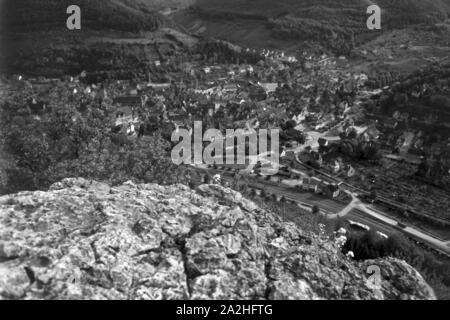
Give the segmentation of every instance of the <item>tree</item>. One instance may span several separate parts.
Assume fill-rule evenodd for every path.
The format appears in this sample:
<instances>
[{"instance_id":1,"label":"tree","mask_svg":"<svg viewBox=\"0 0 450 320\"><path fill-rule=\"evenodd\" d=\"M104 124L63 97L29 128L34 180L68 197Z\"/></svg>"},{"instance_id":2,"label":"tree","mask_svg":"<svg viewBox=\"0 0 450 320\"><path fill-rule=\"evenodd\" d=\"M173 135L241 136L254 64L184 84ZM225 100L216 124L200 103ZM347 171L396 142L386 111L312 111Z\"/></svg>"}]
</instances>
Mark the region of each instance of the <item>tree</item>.
<instances>
[{"instance_id":1,"label":"tree","mask_svg":"<svg viewBox=\"0 0 450 320\"><path fill-rule=\"evenodd\" d=\"M316 205L314 205L311 210L311 213L314 215L318 215L320 212L320 208Z\"/></svg>"},{"instance_id":2,"label":"tree","mask_svg":"<svg viewBox=\"0 0 450 320\"><path fill-rule=\"evenodd\" d=\"M207 184L211 184L212 179L211 178L209 174L207 172L204 177L204 183Z\"/></svg>"},{"instance_id":3,"label":"tree","mask_svg":"<svg viewBox=\"0 0 450 320\"><path fill-rule=\"evenodd\" d=\"M281 196L280 200L282 207L282 215L284 219L286 211L286 209L285 211L286 207L286 200L285 196Z\"/></svg>"},{"instance_id":4,"label":"tree","mask_svg":"<svg viewBox=\"0 0 450 320\"><path fill-rule=\"evenodd\" d=\"M15 159L15 166L7 171L7 192L16 192L22 190L46 189L53 183L67 177L82 177L89 179L104 181L113 184L121 183L127 180L133 180L137 182L155 182L160 184L185 183L189 179L184 168L176 166L172 163L169 152L170 144L157 132L152 136L136 140L122 134L112 134L111 127L113 120L109 117L114 113L100 109L94 105L88 105L84 113L77 112L77 101L70 101L63 96L51 106L51 111L41 115L41 119L37 120L29 114L19 114L23 101L12 101L16 108L2 108L2 113L0 130L4 137L2 148ZM124 143L116 143L121 139Z\"/></svg>"},{"instance_id":5,"label":"tree","mask_svg":"<svg viewBox=\"0 0 450 320\"><path fill-rule=\"evenodd\" d=\"M265 199L267 195L267 193L265 189L262 189L261 191L261 195L260 193L261 198Z\"/></svg>"}]
</instances>

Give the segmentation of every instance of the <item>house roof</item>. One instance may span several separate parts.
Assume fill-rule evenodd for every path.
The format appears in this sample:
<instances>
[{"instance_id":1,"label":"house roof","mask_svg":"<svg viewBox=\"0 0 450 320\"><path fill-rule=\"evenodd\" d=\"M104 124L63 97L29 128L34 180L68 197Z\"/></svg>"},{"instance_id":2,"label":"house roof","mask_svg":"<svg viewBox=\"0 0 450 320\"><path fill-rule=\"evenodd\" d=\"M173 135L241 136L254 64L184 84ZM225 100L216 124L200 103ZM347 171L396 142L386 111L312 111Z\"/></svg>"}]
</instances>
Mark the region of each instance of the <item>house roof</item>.
<instances>
[{"instance_id":1,"label":"house roof","mask_svg":"<svg viewBox=\"0 0 450 320\"><path fill-rule=\"evenodd\" d=\"M310 184L313 185L321 185L322 182L323 181L315 177L311 177L313 178L310 178Z\"/></svg>"},{"instance_id":2,"label":"house roof","mask_svg":"<svg viewBox=\"0 0 450 320\"><path fill-rule=\"evenodd\" d=\"M113 102L114 104L129 105L133 106L136 105L141 105L142 103L142 97L140 96L120 96L115 98L114 98Z\"/></svg>"},{"instance_id":3,"label":"house roof","mask_svg":"<svg viewBox=\"0 0 450 320\"><path fill-rule=\"evenodd\" d=\"M147 86L152 88L155 89L165 89L170 87L171 85L171 83L148 83Z\"/></svg>"},{"instance_id":4,"label":"house roof","mask_svg":"<svg viewBox=\"0 0 450 320\"><path fill-rule=\"evenodd\" d=\"M278 83L262 83L259 85L267 91L275 91L278 87Z\"/></svg>"},{"instance_id":5,"label":"house roof","mask_svg":"<svg viewBox=\"0 0 450 320\"><path fill-rule=\"evenodd\" d=\"M398 124L398 121L394 119L385 119L383 123L385 126L394 127Z\"/></svg>"},{"instance_id":6,"label":"house roof","mask_svg":"<svg viewBox=\"0 0 450 320\"><path fill-rule=\"evenodd\" d=\"M238 88L239 87L235 84L228 84L224 86L223 89L226 90L237 90Z\"/></svg>"},{"instance_id":7,"label":"house roof","mask_svg":"<svg viewBox=\"0 0 450 320\"><path fill-rule=\"evenodd\" d=\"M116 114L123 113L123 114L129 116L127 115L132 115L133 113L133 112L132 108L128 106L123 106L125 107L121 107L117 108L116 113Z\"/></svg>"}]
</instances>

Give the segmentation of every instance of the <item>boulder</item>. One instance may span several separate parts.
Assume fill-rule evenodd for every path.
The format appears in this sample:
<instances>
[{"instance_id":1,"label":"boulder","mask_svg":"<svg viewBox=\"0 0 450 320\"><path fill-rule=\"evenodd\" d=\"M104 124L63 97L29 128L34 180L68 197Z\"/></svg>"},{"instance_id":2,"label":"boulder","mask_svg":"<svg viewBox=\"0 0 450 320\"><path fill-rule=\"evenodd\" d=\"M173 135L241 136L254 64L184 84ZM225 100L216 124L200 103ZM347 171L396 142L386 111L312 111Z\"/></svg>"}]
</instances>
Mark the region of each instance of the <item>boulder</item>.
<instances>
[{"instance_id":1,"label":"boulder","mask_svg":"<svg viewBox=\"0 0 450 320\"><path fill-rule=\"evenodd\" d=\"M237 192L217 185L202 185L197 192L183 185L163 186L128 182L120 186L111 187L102 183L77 178L64 180L52 186L49 191L26 192L0 197L0 299L435 299L434 294L418 272L404 262L396 259L382 259L357 263L342 255L334 243L299 229L295 224L282 221L278 216L260 208ZM368 267L375 265L379 268L379 278L373 283Z\"/></svg>"}]
</instances>

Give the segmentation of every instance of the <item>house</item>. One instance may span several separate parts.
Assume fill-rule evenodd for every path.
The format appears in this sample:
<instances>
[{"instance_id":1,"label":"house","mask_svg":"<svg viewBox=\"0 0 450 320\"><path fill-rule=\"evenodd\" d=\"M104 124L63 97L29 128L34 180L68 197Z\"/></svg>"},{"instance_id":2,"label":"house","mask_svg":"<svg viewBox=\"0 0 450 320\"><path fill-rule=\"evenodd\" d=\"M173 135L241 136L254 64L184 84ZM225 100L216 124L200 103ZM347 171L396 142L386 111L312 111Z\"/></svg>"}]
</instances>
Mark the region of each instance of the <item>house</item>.
<instances>
[{"instance_id":1,"label":"house","mask_svg":"<svg viewBox=\"0 0 450 320\"><path fill-rule=\"evenodd\" d=\"M138 122L138 120L135 116L135 114L133 108L128 106L123 106L125 107L119 107L116 111L116 115L115 126L117 127L125 125L130 125L128 124L133 123Z\"/></svg>"},{"instance_id":2,"label":"house","mask_svg":"<svg viewBox=\"0 0 450 320\"><path fill-rule=\"evenodd\" d=\"M169 7L165 8L163 10L159 11L159 13L165 16L167 16L171 15L174 11L175 10Z\"/></svg>"},{"instance_id":3,"label":"house","mask_svg":"<svg viewBox=\"0 0 450 320\"><path fill-rule=\"evenodd\" d=\"M252 100L261 101L267 99L267 95L265 90L261 87L250 86L249 89L248 97L252 99Z\"/></svg>"},{"instance_id":4,"label":"house","mask_svg":"<svg viewBox=\"0 0 450 320\"><path fill-rule=\"evenodd\" d=\"M147 96L120 96L113 99L113 104L117 106L115 124L116 127L120 127L125 126L130 127L131 124L135 124L139 122L139 120L135 113L136 109L138 109L144 106L147 100ZM134 133L134 128L129 129Z\"/></svg>"},{"instance_id":5,"label":"house","mask_svg":"<svg viewBox=\"0 0 450 320\"><path fill-rule=\"evenodd\" d=\"M243 91L241 91L241 92L237 94L237 98L243 100L247 100L249 98L249 94L247 92Z\"/></svg>"},{"instance_id":6,"label":"house","mask_svg":"<svg viewBox=\"0 0 450 320\"><path fill-rule=\"evenodd\" d=\"M341 138L338 136L331 136L329 137L326 136L318 138L318 142L319 146L323 147L327 147L333 145L338 144L341 142Z\"/></svg>"},{"instance_id":7,"label":"house","mask_svg":"<svg viewBox=\"0 0 450 320\"><path fill-rule=\"evenodd\" d=\"M302 189L306 191L308 191L310 187L309 180L311 179L307 178L303 178L302 183Z\"/></svg>"},{"instance_id":8,"label":"house","mask_svg":"<svg viewBox=\"0 0 450 320\"><path fill-rule=\"evenodd\" d=\"M170 88L171 87L171 83L148 83L147 86L148 87L153 89L154 90L158 91L162 91Z\"/></svg>"},{"instance_id":9,"label":"house","mask_svg":"<svg viewBox=\"0 0 450 320\"><path fill-rule=\"evenodd\" d=\"M321 187L321 189L326 197L334 199L338 197L340 193L340 189L339 189L338 185L324 181L323 180Z\"/></svg>"},{"instance_id":10,"label":"house","mask_svg":"<svg viewBox=\"0 0 450 320\"><path fill-rule=\"evenodd\" d=\"M384 121L383 124L386 128L393 129L397 128L398 126L398 121L394 119L388 119Z\"/></svg>"},{"instance_id":11,"label":"house","mask_svg":"<svg viewBox=\"0 0 450 320\"><path fill-rule=\"evenodd\" d=\"M28 108L30 113L34 115L41 115L45 112L46 112L48 108L46 102L36 100L35 98L31 98L27 100L28 104Z\"/></svg>"},{"instance_id":12,"label":"house","mask_svg":"<svg viewBox=\"0 0 450 320\"><path fill-rule=\"evenodd\" d=\"M113 99L113 104L118 105L122 107L128 107L135 108L142 107L144 106L147 99L147 97L145 96L120 96Z\"/></svg>"},{"instance_id":13,"label":"house","mask_svg":"<svg viewBox=\"0 0 450 320\"><path fill-rule=\"evenodd\" d=\"M215 111L217 111L222 107L226 107L227 105L227 101L223 100L216 100L214 101Z\"/></svg>"},{"instance_id":14,"label":"house","mask_svg":"<svg viewBox=\"0 0 450 320\"><path fill-rule=\"evenodd\" d=\"M281 62L294 63L298 61L294 56L286 56L282 55L279 59Z\"/></svg>"},{"instance_id":15,"label":"house","mask_svg":"<svg viewBox=\"0 0 450 320\"><path fill-rule=\"evenodd\" d=\"M235 84L228 84L223 87L223 92L226 93L231 93L233 94L237 92L238 88L239 87Z\"/></svg>"},{"instance_id":16,"label":"house","mask_svg":"<svg viewBox=\"0 0 450 320\"><path fill-rule=\"evenodd\" d=\"M311 191L315 193L320 193L321 189L321 180L315 177L310 177L312 178L304 178L302 181L302 186L303 190L307 191Z\"/></svg>"},{"instance_id":17,"label":"house","mask_svg":"<svg viewBox=\"0 0 450 320\"><path fill-rule=\"evenodd\" d=\"M320 193L322 190L321 184L322 186L322 180L319 179L315 177L311 177L309 182L310 186L310 190L314 192L315 193Z\"/></svg>"},{"instance_id":18,"label":"house","mask_svg":"<svg viewBox=\"0 0 450 320\"><path fill-rule=\"evenodd\" d=\"M126 125L126 134L129 135L136 135L137 133L135 128L135 124L132 122L130 122L130 123Z\"/></svg>"},{"instance_id":19,"label":"house","mask_svg":"<svg viewBox=\"0 0 450 320\"><path fill-rule=\"evenodd\" d=\"M347 176L348 177L353 177L356 173L355 169L350 165L348 165Z\"/></svg>"},{"instance_id":20,"label":"house","mask_svg":"<svg viewBox=\"0 0 450 320\"><path fill-rule=\"evenodd\" d=\"M278 87L278 83L260 83L259 85L264 89L267 94L274 92L275 92Z\"/></svg>"},{"instance_id":21,"label":"house","mask_svg":"<svg viewBox=\"0 0 450 320\"><path fill-rule=\"evenodd\" d=\"M169 111L168 114L168 118L172 121L176 122L183 123L183 121L189 116L183 111Z\"/></svg>"},{"instance_id":22,"label":"house","mask_svg":"<svg viewBox=\"0 0 450 320\"><path fill-rule=\"evenodd\" d=\"M375 125L371 125L359 136L360 140L368 141L377 140L378 140L381 134L381 132L377 129Z\"/></svg>"},{"instance_id":23,"label":"house","mask_svg":"<svg viewBox=\"0 0 450 320\"><path fill-rule=\"evenodd\" d=\"M352 131L356 132L356 136L359 137L369 128L366 126L356 126L354 125L347 128L347 134L348 134Z\"/></svg>"},{"instance_id":24,"label":"house","mask_svg":"<svg viewBox=\"0 0 450 320\"><path fill-rule=\"evenodd\" d=\"M336 160L335 159L334 165L332 167L333 173L336 174L340 171L341 167L340 162Z\"/></svg>"}]
</instances>

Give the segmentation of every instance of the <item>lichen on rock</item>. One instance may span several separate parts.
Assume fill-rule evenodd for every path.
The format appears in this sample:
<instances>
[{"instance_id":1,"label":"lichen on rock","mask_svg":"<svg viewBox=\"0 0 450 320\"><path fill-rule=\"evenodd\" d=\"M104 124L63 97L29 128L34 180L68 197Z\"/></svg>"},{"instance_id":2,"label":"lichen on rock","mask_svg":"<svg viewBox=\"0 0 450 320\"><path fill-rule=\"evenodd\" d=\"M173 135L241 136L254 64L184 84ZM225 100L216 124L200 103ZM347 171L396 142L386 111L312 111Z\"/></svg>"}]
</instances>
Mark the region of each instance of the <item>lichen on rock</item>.
<instances>
[{"instance_id":1,"label":"lichen on rock","mask_svg":"<svg viewBox=\"0 0 450 320\"><path fill-rule=\"evenodd\" d=\"M196 192L183 185L163 186L152 184L134 184L129 182L117 187L78 178L65 180L54 185L46 192L26 192L0 197L0 299L436 299L433 292L416 270L404 262L393 258L357 263L345 257L332 243L299 229L295 224L283 221L273 213L263 210L237 192L217 185L202 185ZM370 285L367 270L369 265L379 265L381 278L377 289Z\"/></svg>"}]
</instances>

